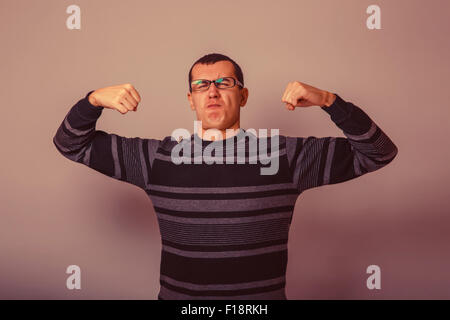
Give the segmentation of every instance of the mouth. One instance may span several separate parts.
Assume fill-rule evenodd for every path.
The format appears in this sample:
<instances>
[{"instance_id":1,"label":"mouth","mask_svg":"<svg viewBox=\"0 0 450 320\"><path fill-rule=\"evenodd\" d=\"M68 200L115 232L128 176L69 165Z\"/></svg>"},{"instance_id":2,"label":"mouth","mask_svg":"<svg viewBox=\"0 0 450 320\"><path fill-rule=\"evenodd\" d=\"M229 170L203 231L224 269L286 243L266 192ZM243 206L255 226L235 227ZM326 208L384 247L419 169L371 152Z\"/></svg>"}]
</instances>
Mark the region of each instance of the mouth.
<instances>
[{"instance_id":1,"label":"mouth","mask_svg":"<svg viewBox=\"0 0 450 320\"><path fill-rule=\"evenodd\" d=\"M218 104L211 104L207 106L208 109L213 108L218 108L222 106Z\"/></svg>"}]
</instances>

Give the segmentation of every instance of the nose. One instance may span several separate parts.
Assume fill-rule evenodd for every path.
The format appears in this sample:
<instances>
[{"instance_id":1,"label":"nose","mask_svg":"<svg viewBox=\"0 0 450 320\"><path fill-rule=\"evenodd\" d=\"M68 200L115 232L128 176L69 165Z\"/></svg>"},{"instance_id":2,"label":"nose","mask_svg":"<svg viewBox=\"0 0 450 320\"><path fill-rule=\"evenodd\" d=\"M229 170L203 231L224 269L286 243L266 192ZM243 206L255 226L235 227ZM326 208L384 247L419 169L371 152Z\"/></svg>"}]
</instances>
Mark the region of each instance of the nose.
<instances>
[{"instance_id":1,"label":"nose","mask_svg":"<svg viewBox=\"0 0 450 320\"><path fill-rule=\"evenodd\" d=\"M209 97L215 97L219 96L219 91L217 87L216 88L215 83L211 83L209 89L208 88L208 93Z\"/></svg>"}]
</instances>

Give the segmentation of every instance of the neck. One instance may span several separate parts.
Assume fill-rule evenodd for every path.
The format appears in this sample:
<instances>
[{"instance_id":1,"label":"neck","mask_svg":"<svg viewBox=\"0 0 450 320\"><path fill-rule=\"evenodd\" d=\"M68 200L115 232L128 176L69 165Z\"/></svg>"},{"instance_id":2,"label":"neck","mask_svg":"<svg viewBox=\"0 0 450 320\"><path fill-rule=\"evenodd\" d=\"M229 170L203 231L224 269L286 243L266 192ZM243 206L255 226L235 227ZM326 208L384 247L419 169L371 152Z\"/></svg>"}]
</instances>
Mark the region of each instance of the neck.
<instances>
[{"instance_id":1,"label":"neck","mask_svg":"<svg viewBox=\"0 0 450 320\"><path fill-rule=\"evenodd\" d=\"M208 129L199 129L198 136L202 136L202 140L211 141L223 140L234 136L239 132L240 128L236 128L230 128L222 130L217 129L213 129L207 132Z\"/></svg>"},{"instance_id":2,"label":"neck","mask_svg":"<svg viewBox=\"0 0 450 320\"><path fill-rule=\"evenodd\" d=\"M238 133L240 129L240 125L239 120L237 122L230 127L225 129L205 128L202 127L198 129L199 131L197 136L202 137L202 140L213 141L221 140L229 138L234 136ZM206 131L209 130L211 131Z\"/></svg>"}]
</instances>

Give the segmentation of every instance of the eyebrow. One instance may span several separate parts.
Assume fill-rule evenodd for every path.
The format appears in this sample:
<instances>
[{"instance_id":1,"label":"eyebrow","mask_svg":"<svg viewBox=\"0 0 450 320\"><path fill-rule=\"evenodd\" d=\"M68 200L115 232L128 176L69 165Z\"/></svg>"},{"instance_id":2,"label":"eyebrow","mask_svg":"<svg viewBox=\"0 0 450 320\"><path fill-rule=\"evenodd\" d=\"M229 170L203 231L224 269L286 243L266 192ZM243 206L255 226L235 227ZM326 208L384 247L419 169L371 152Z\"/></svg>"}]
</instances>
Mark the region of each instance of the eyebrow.
<instances>
[{"instance_id":1,"label":"eyebrow","mask_svg":"<svg viewBox=\"0 0 450 320\"><path fill-rule=\"evenodd\" d=\"M231 77L235 77L232 75L223 75L225 76L221 76L213 80L221 79L219 78ZM198 78L193 78L193 80L210 80L208 79L207 79L203 77L204 78L200 77Z\"/></svg>"}]
</instances>

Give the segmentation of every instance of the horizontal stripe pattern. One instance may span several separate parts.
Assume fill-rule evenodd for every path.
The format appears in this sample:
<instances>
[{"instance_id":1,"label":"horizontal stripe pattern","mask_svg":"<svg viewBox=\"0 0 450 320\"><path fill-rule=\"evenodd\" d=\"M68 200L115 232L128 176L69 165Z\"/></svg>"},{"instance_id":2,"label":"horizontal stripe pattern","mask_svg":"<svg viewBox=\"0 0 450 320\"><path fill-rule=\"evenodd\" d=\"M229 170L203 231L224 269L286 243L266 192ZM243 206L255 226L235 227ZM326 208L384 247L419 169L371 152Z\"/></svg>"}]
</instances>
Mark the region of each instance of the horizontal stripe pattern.
<instances>
[{"instance_id":1,"label":"horizontal stripe pattern","mask_svg":"<svg viewBox=\"0 0 450 320\"><path fill-rule=\"evenodd\" d=\"M194 211L222 211L227 208L234 210L242 208L246 210L255 210L267 207L267 202L272 206L285 206L294 204L298 196L297 194L287 194L285 195L269 196L263 199L259 198L237 199L212 200L206 199L176 199L152 195L151 197L152 203L156 206L172 210L182 210L184 209Z\"/></svg>"},{"instance_id":2,"label":"horizontal stripe pattern","mask_svg":"<svg viewBox=\"0 0 450 320\"><path fill-rule=\"evenodd\" d=\"M286 155L286 150L284 149L279 151L276 155L266 155L264 152L261 157L259 154L250 156L244 155L226 156L225 153L220 156L219 155L215 156L214 153L212 156L204 154L203 155L193 156L191 154L185 155L183 153L166 155L158 152L155 156L157 159L169 162L172 162L173 160L186 163L197 164L205 163L208 164L229 164L233 163L240 164L256 164L260 162L267 161L274 161L277 157Z\"/></svg>"},{"instance_id":3,"label":"horizontal stripe pattern","mask_svg":"<svg viewBox=\"0 0 450 320\"><path fill-rule=\"evenodd\" d=\"M265 280L232 284L206 284L202 285L194 284L189 282L179 281L167 276L163 275L160 277L161 289L158 298L170 300L179 299L200 299L204 300L217 299L228 299L231 297L234 299L261 299L282 300L286 299L284 286L286 282L285 276Z\"/></svg>"},{"instance_id":4,"label":"horizontal stripe pattern","mask_svg":"<svg viewBox=\"0 0 450 320\"><path fill-rule=\"evenodd\" d=\"M250 223L252 222L270 220L284 218L290 218L293 211L286 211L288 212L275 213L260 215L256 215L245 217L240 216L236 217L227 217L223 218L209 217L185 217L173 216L165 214L158 213L158 218L162 220L168 221L172 221L181 223L194 224L230 224L236 221L243 223Z\"/></svg>"},{"instance_id":5,"label":"horizontal stripe pattern","mask_svg":"<svg viewBox=\"0 0 450 320\"><path fill-rule=\"evenodd\" d=\"M259 192L264 191L279 190L283 190L292 188L292 183L284 183L280 184L262 185L257 185L238 187L219 188L197 187L188 187L190 188L183 187L179 187L169 186L150 184L149 189L154 191L171 192L180 194L181 193L189 193L193 194L197 193L216 194L229 194Z\"/></svg>"},{"instance_id":6,"label":"horizontal stripe pattern","mask_svg":"<svg viewBox=\"0 0 450 320\"><path fill-rule=\"evenodd\" d=\"M266 241L250 243L250 242L246 243L230 244L223 245L217 244L213 246L209 243L203 245L201 244L195 244L177 243L169 241L166 239L162 239L162 246L168 246L182 250L191 251L197 251L210 252L214 249L214 252L229 251L235 251L257 249L272 246L287 244L289 238L282 238L280 239Z\"/></svg>"},{"instance_id":7,"label":"horizontal stripe pattern","mask_svg":"<svg viewBox=\"0 0 450 320\"><path fill-rule=\"evenodd\" d=\"M251 294L248 289L246 294L244 294L244 290L238 291L224 291L220 292L214 291L202 291L198 293L190 290L188 295L179 291L185 291L176 286L170 285L170 289L165 281L161 281L161 288L157 298L160 300L231 300L229 299L238 300L287 300L285 292L285 283L262 288L264 289L259 289L259 292Z\"/></svg>"},{"instance_id":8,"label":"horizontal stripe pattern","mask_svg":"<svg viewBox=\"0 0 450 320\"><path fill-rule=\"evenodd\" d=\"M170 210L165 208L154 206L155 212L158 213L164 213L173 216L177 217L208 218L219 218L240 217L257 216L263 214L283 212L292 212L294 208L294 205L287 205L289 206L271 207L254 210L241 210L219 211L201 211L179 210Z\"/></svg>"},{"instance_id":9,"label":"horizontal stripe pattern","mask_svg":"<svg viewBox=\"0 0 450 320\"><path fill-rule=\"evenodd\" d=\"M283 245L278 245L260 248L255 249L243 250L219 251L191 251L183 250L172 247L165 245L162 246L162 250L181 256L185 257L200 258L225 258L238 257L249 256L267 253L277 251L287 250L287 244L281 244Z\"/></svg>"},{"instance_id":10,"label":"horizontal stripe pattern","mask_svg":"<svg viewBox=\"0 0 450 320\"><path fill-rule=\"evenodd\" d=\"M207 257L197 258L188 257L161 250L161 274L165 275L177 280L201 285L206 284L236 284L244 282L259 281L284 276L286 271L287 259L287 250L279 250L252 255L246 255L238 257L219 257L209 258Z\"/></svg>"},{"instance_id":11,"label":"horizontal stripe pattern","mask_svg":"<svg viewBox=\"0 0 450 320\"><path fill-rule=\"evenodd\" d=\"M232 244L243 244L287 238L291 218L283 218L244 223L222 224L197 224L181 223L162 219L158 217L159 225L162 238L176 243L193 244L211 244L215 245Z\"/></svg>"},{"instance_id":12,"label":"horizontal stripe pattern","mask_svg":"<svg viewBox=\"0 0 450 320\"><path fill-rule=\"evenodd\" d=\"M275 136L262 140L250 132L240 129L236 135L222 142L201 140L197 135L191 135L190 140L174 141L170 135L161 140L124 137L94 129L103 109L90 105L88 95L73 106L57 130L53 142L58 151L68 159L85 165L112 178L130 183L144 190L152 201L157 217L162 243L159 299L286 299L285 290L288 239L294 206L299 195L304 191L318 186L343 182L384 167L394 159L398 151L392 141L360 108L336 95L336 101L329 107L322 107L347 137L297 137ZM274 175L261 175L261 169L274 164L260 161L258 147L261 154L278 161L278 169ZM175 164L171 159L174 150L194 164ZM204 162L217 158L223 159L223 164ZM227 142L233 142L233 148L228 148ZM226 164L226 158L234 164ZM187 147L180 153L182 145Z\"/></svg>"},{"instance_id":13,"label":"horizontal stripe pattern","mask_svg":"<svg viewBox=\"0 0 450 320\"><path fill-rule=\"evenodd\" d=\"M233 290L252 289L261 287L265 287L278 284L285 282L286 277L284 276L266 280L249 282L240 283L232 284L209 284L201 285L195 284L188 282L178 281L167 276L163 275L160 278L160 280L172 285L185 288L185 289L198 291L205 290Z\"/></svg>"}]
</instances>

